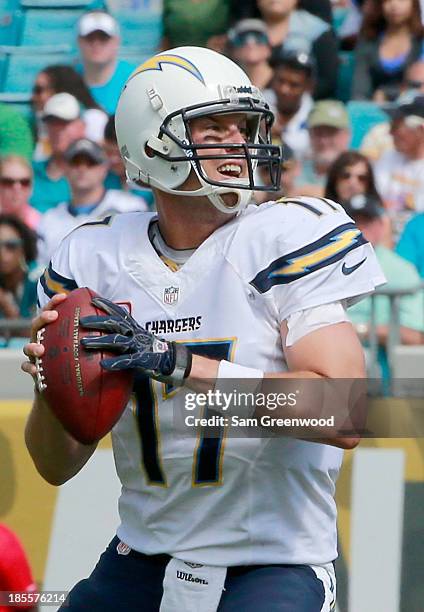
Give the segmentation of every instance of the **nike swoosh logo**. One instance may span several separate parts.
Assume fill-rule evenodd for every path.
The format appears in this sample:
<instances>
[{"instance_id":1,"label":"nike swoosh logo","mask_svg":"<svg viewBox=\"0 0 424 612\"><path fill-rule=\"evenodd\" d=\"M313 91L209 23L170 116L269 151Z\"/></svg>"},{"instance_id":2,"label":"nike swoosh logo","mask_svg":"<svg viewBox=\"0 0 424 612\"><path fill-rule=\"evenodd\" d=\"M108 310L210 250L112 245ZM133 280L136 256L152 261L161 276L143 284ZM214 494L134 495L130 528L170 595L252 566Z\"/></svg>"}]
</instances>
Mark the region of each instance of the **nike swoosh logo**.
<instances>
[{"instance_id":1,"label":"nike swoosh logo","mask_svg":"<svg viewBox=\"0 0 424 612\"><path fill-rule=\"evenodd\" d=\"M363 260L354 265L349 267L345 265L347 264L345 263L343 263L342 269L342 273L345 275L349 275L353 273L355 271L365 262L367 258L365 257Z\"/></svg>"}]
</instances>

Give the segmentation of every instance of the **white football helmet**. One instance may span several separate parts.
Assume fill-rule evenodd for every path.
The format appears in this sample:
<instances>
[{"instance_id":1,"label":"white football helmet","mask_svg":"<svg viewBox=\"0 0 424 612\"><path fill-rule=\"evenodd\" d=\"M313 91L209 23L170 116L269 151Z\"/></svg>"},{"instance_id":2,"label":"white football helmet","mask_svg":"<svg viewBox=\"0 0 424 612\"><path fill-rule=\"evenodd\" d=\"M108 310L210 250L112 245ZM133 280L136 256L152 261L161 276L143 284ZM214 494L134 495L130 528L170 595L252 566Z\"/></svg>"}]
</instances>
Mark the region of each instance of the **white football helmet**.
<instances>
[{"instance_id":1,"label":"white football helmet","mask_svg":"<svg viewBox=\"0 0 424 612\"><path fill-rule=\"evenodd\" d=\"M280 147L271 144L270 130L273 120L273 116L259 89L253 86L244 71L227 57L208 49L199 47L180 47L153 56L137 68L129 78L121 95L116 112L116 128L118 143L126 168L128 179L140 181L168 193L190 196L207 196L219 210L232 213L246 206L253 190L271 191L280 189L280 178L282 157ZM248 129L247 142L239 144L195 144L192 139L189 120L200 117L234 112L246 114ZM247 161L248 178L232 178L215 181L207 176L201 162L207 159L237 160L242 159ZM258 163L268 165L270 180L268 185L256 183L255 172ZM179 190L193 168L201 186L193 191ZM238 198L233 206L226 204L221 195L234 192ZM202 149L216 149L216 154L202 154Z\"/></svg>"}]
</instances>

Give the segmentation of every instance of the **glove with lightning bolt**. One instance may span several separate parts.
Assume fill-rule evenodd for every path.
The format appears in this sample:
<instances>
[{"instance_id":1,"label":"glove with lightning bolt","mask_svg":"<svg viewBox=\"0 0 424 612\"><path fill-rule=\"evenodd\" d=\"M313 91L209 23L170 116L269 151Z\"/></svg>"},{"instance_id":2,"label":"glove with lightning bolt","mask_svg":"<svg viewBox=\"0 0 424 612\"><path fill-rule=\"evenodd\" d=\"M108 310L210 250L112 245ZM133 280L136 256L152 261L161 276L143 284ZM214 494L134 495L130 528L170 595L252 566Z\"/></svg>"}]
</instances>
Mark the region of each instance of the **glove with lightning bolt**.
<instances>
[{"instance_id":1,"label":"glove with lightning bolt","mask_svg":"<svg viewBox=\"0 0 424 612\"><path fill-rule=\"evenodd\" d=\"M87 350L98 350L116 352L119 356L101 359L100 364L105 370L115 371L129 369L135 369L140 370L152 378L177 386L181 386L190 373L192 361L192 354L184 345L162 340L146 330L122 307L105 298L93 297L92 303L107 313L107 316L91 316L81 317L80 323L84 328L107 332L109 334L82 338L81 343Z\"/></svg>"}]
</instances>

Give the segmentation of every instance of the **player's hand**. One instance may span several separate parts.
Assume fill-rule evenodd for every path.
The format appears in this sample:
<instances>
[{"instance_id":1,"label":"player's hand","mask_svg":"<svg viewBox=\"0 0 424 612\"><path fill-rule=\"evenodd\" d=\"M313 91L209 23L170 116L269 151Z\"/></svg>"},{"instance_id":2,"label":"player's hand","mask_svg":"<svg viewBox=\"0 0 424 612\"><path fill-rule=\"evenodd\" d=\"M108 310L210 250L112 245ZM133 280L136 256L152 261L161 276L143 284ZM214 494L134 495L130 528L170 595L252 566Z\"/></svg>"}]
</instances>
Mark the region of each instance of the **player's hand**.
<instances>
[{"instance_id":1,"label":"player's hand","mask_svg":"<svg viewBox=\"0 0 424 612\"><path fill-rule=\"evenodd\" d=\"M181 385L190 372L191 366L191 352L183 345L163 340L157 337L140 326L127 310L105 298L94 297L91 302L97 307L105 311L108 316L87 316L81 318L80 323L84 328L110 332L106 335L86 337L81 340L82 345L88 350L100 350L116 352L119 356L103 359L99 362L105 370L114 371L128 369L137 369L156 379Z\"/></svg>"},{"instance_id":2,"label":"player's hand","mask_svg":"<svg viewBox=\"0 0 424 612\"><path fill-rule=\"evenodd\" d=\"M47 303L32 321L31 330L30 342L23 347L23 352L28 359L21 364L21 369L26 373L30 374L33 378L35 383L37 383L37 368L35 364L36 357L41 357L44 353L44 346L37 341L37 335L40 329L51 323L57 319L59 313L55 309L57 305L63 302L68 295L62 293L54 295L52 299Z\"/></svg>"}]
</instances>

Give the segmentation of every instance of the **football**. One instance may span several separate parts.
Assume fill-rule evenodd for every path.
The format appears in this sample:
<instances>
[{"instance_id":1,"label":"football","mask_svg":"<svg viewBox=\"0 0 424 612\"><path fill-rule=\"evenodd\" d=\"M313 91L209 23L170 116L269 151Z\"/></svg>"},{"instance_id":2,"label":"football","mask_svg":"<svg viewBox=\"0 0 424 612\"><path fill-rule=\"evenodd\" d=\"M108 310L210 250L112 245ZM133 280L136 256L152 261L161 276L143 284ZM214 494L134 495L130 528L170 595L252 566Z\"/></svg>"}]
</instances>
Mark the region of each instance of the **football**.
<instances>
[{"instance_id":1,"label":"football","mask_svg":"<svg viewBox=\"0 0 424 612\"><path fill-rule=\"evenodd\" d=\"M133 384L133 371L108 372L101 367L100 360L104 357L111 356L111 353L85 350L80 342L81 338L93 335L101 335L99 331L87 330L80 326L80 318L89 315L105 315L103 311L95 307L90 300L98 294L86 287L82 287L70 292L66 300L56 307L59 315L56 321L45 326L38 334L38 341L44 345L45 349L44 355L36 361L38 383L41 391L52 410L64 427L75 439L84 444L90 444L99 440L111 430L121 415L131 395Z\"/></svg>"}]
</instances>

